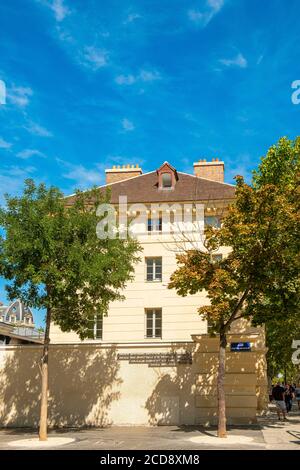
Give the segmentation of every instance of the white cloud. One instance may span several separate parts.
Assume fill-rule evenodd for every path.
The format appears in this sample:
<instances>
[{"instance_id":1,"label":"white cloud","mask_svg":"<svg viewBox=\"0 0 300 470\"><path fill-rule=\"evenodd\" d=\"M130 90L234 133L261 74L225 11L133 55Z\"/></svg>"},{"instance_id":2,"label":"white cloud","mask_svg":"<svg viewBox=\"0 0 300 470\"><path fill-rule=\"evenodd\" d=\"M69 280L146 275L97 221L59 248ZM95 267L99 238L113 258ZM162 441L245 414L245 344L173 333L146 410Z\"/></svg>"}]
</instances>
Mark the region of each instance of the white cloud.
<instances>
[{"instance_id":1,"label":"white cloud","mask_svg":"<svg viewBox=\"0 0 300 470\"><path fill-rule=\"evenodd\" d=\"M222 8L224 6L225 0L207 0L206 5L206 7L201 11L193 9L188 10L187 14L190 20L197 25L203 27L207 26L208 24L213 18Z\"/></svg>"},{"instance_id":2,"label":"white cloud","mask_svg":"<svg viewBox=\"0 0 300 470\"><path fill-rule=\"evenodd\" d=\"M12 103L20 107L26 107L29 103L29 99L33 94L33 92L31 88L27 87L20 87L12 86L7 92L7 99Z\"/></svg>"},{"instance_id":3,"label":"white cloud","mask_svg":"<svg viewBox=\"0 0 300 470\"><path fill-rule=\"evenodd\" d=\"M64 4L64 0L53 0L53 1L50 6L55 15L56 20L59 22L63 20L70 12L69 8Z\"/></svg>"},{"instance_id":4,"label":"white cloud","mask_svg":"<svg viewBox=\"0 0 300 470\"><path fill-rule=\"evenodd\" d=\"M133 131L135 128L134 124L129 120L126 118L125 117L122 121L122 126L125 131Z\"/></svg>"},{"instance_id":5,"label":"white cloud","mask_svg":"<svg viewBox=\"0 0 300 470\"><path fill-rule=\"evenodd\" d=\"M227 67L229 67L234 66L242 68L246 68L248 64L246 58L240 53L239 52L236 56L230 59L221 59L218 61Z\"/></svg>"},{"instance_id":6,"label":"white cloud","mask_svg":"<svg viewBox=\"0 0 300 470\"><path fill-rule=\"evenodd\" d=\"M6 141L2 138L0 136L0 148L7 150L9 150L11 147L12 145L13 144Z\"/></svg>"},{"instance_id":7,"label":"white cloud","mask_svg":"<svg viewBox=\"0 0 300 470\"><path fill-rule=\"evenodd\" d=\"M43 153L36 149L25 149L15 155L19 158L24 159L32 158L30 157L34 156L45 157L45 156Z\"/></svg>"},{"instance_id":8,"label":"white cloud","mask_svg":"<svg viewBox=\"0 0 300 470\"><path fill-rule=\"evenodd\" d=\"M52 133L50 131L36 123L32 122L31 121L28 127L25 126L26 130L32 134L35 135L43 137L52 137Z\"/></svg>"},{"instance_id":9,"label":"white cloud","mask_svg":"<svg viewBox=\"0 0 300 470\"><path fill-rule=\"evenodd\" d=\"M115 78L115 82L120 85L131 85L135 83L137 78L132 75L120 75Z\"/></svg>"},{"instance_id":10,"label":"white cloud","mask_svg":"<svg viewBox=\"0 0 300 470\"><path fill-rule=\"evenodd\" d=\"M132 85L138 82L150 82L158 80L162 79L161 78L161 76L159 72L155 70L148 70L142 69L139 74L135 76L131 74L127 75L120 75L115 78L115 82L120 85Z\"/></svg>"},{"instance_id":11,"label":"white cloud","mask_svg":"<svg viewBox=\"0 0 300 470\"><path fill-rule=\"evenodd\" d=\"M131 23L140 18L141 18L141 15L137 13L132 13L128 15L126 19L123 23L124 24L126 24Z\"/></svg>"},{"instance_id":12,"label":"white cloud","mask_svg":"<svg viewBox=\"0 0 300 470\"><path fill-rule=\"evenodd\" d=\"M107 65L108 57L108 52L102 49L99 49L92 46L87 46L89 47L85 47L82 56L82 63L86 66L90 68L95 71Z\"/></svg>"},{"instance_id":13,"label":"white cloud","mask_svg":"<svg viewBox=\"0 0 300 470\"><path fill-rule=\"evenodd\" d=\"M153 81L158 80L161 78L160 73L155 70L142 70L139 76L140 79L145 82Z\"/></svg>"},{"instance_id":14,"label":"white cloud","mask_svg":"<svg viewBox=\"0 0 300 470\"><path fill-rule=\"evenodd\" d=\"M71 13L70 9L68 7L65 3L65 0L37 0L37 2L42 4L49 8L54 14L56 21L59 22L63 21L65 17Z\"/></svg>"},{"instance_id":15,"label":"white cloud","mask_svg":"<svg viewBox=\"0 0 300 470\"><path fill-rule=\"evenodd\" d=\"M203 20L204 14L197 10L192 9L188 11L188 16L190 20L197 23Z\"/></svg>"},{"instance_id":16,"label":"white cloud","mask_svg":"<svg viewBox=\"0 0 300 470\"><path fill-rule=\"evenodd\" d=\"M79 164L80 165L75 165L60 159L57 159L57 162L67 170L62 176L67 179L75 181L73 187L84 189L91 186L100 184L102 179L102 173L103 169L100 171L100 165L95 169L86 169L83 165Z\"/></svg>"},{"instance_id":17,"label":"white cloud","mask_svg":"<svg viewBox=\"0 0 300 470\"><path fill-rule=\"evenodd\" d=\"M24 168L21 168L17 166L13 166L9 167L2 167L0 173L0 205L4 203L4 199L3 195L7 193L14 195L21 192L24 186L24 180L32 176L32 174L37 170L33 166L29 166Z\"/></svg>"}]
</instances>

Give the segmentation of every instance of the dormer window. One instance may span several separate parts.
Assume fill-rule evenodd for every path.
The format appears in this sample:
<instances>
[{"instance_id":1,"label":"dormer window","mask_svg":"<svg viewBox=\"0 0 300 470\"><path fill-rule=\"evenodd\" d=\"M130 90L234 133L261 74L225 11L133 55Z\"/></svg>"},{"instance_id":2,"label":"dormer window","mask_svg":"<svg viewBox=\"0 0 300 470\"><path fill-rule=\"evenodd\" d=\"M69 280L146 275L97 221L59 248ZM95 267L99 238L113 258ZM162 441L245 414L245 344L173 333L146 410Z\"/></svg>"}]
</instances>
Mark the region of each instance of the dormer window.
<instances>
[{"instance_id":1,"label":"dormer window","mask_svg":"<svg viewBox=\"0 0 300 470\"><path fill-rule=\"evenodd\" d=\"M164 164L157 170L158 180L158 189L162 189L171 190L175 188L176 181L178 180L178 176L175 168L171 166L168 162L164 162Z\"/></svg>"},{"instance_id":2,"label":"dormer window","mask_svg":"<svg viewBox=\"0 0 300 470\"><path fill-rule=\"evenodd\" d=\"M172 186L172 175L169 173L163 173L162 176L162 187L165 188L171 188Z\"/></svg>"}]
</instances>

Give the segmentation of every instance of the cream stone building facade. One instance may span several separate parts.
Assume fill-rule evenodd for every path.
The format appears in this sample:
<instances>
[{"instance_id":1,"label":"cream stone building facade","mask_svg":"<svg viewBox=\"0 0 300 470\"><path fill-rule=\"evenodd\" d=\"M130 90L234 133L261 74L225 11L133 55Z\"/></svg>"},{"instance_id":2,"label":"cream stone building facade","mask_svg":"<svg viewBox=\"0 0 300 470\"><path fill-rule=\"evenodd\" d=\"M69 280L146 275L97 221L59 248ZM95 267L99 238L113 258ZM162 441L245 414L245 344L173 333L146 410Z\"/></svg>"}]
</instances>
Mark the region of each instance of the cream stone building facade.
<instances>
[{"instance_id":1,"label":"cream stone building facade","mask_svg":"<svg viewBox=\"0 0 300 470\"><path fill-rule=\"evenodd\" d=\"M63 333L56 324L51 324L50 384L49 388L50 422L53 426L175 424L179 425L215 423L217 419L216 406L216 376L218 360L218 339L209 337L207 323L199 317L198 308L208 302L205 292L193 296L181 297L167 287L171 274L176 270L176 254L186 248L198 246L203 248L203 230L205 224L220 224L229 204L234 198L235 187L224 183L224 163L217 160L211 162L201 161L194 163L194 175L178 172L167 161L157 170L143 175L141 168L132 166L116 167L106 170L106 185L98 189L103 192L109 186L116 216L121 213L120 196L127 199L126 216L131 223L132 231L142 246L141 258L135 269L134 281L128 283L123 293L126 300L111 303L107 317L95 319L90 326L94 339L81 341L75 333ZM254 328L240 321L233 326L229 338L226 376L227 410L228 422L246 423L255 422L256 414L264 408L267 387L264 333L263 328ZM18 345L0 349L2 391L0 393L0 425L36 425L38 421L37 391L39 386L39 374L36 366L40 353L39 346L28 346L22 349ZM18 403L10 394L16 384L12 371L19 374L18 383L27 383ZM225 256L231 248L223 247L214 256ZM246 350L235 350L236 343L245 344ZM66 197L66 204L72 204L75 196ZM27 407L21 406L21 399L27 403ZM26 362L32 364L29 370L25 366Z\"/></svg>"}]
</instances>

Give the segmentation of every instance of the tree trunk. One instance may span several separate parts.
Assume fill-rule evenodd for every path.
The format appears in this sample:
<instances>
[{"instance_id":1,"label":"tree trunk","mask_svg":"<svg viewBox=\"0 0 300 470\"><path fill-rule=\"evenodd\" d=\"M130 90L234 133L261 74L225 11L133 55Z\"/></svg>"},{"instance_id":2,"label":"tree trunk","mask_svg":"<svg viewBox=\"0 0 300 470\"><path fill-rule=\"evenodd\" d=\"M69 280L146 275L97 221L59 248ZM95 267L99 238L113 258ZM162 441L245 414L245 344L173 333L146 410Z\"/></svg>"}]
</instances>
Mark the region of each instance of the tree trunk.
<instances>
[{"instance_id":1,"label":"tree trunk","mask_svg":"<svg viewBox=\"0 0 300 470\"><path fill-rule=\"evenodd\" d=\"M51 315L51 310L48 308L46 318L46 326L43 353L41 361L42 388L41 393L40 421L39 430L39 441L47 441L47 423L48 401L48 363L49 347L50 339L49 335L50 331Z\"/></svg>"},{"instance_id":2,"label":"tree trunk","mask_svg":"<svg viewBox=\"0 0 300 470\"><path fill-rule=\"evenodd\" d=\"M218 437L223 438L227 438L226 425L226 410L225 393L224 386L225 370L226 350L227 340L225 331L221 329L220 334L219 359L218 375L217 382L218 404Z\"/></svg>"}]
</instances>

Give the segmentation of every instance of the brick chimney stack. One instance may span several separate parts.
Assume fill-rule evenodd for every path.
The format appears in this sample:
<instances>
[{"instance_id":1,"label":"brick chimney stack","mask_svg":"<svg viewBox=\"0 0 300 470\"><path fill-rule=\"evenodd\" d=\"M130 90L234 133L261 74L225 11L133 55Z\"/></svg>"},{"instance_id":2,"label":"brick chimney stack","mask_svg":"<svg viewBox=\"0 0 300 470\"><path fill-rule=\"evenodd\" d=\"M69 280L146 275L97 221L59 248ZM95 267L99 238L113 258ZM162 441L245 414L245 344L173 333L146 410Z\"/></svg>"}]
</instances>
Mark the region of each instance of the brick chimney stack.
<instances>
[{"instance_id":1,"label":"brick chimney stack","mask_svg":"<svg viewBox=\"0 0 300 470\"><path fill-rule=\"evenodd\" d=\"M114 165L112 169L107 169L105 170L106 176L106 184L108 184L125 180L129 179L136 176L140 176L142 174L142 170L137 163L137 165L131 165L127 164L129 165Z\"/></svg>"},{"instance_id":2,"label":"brick chimney stack","mask_svg":"<svg viewBox=\"0 0 300 470\"><path fill-rule=\"evenodd\" d=\"M199 177L219 182L224 182L224 162L219 160L217 157L210 162L205 161L207 160L200 160L194 163L194 174Z\"/></svg>"}]
</instances>

